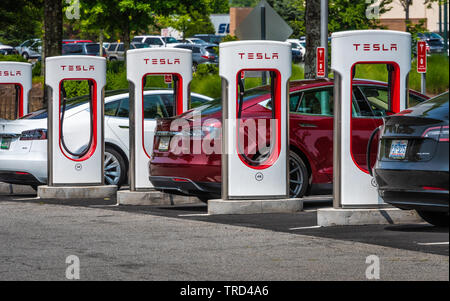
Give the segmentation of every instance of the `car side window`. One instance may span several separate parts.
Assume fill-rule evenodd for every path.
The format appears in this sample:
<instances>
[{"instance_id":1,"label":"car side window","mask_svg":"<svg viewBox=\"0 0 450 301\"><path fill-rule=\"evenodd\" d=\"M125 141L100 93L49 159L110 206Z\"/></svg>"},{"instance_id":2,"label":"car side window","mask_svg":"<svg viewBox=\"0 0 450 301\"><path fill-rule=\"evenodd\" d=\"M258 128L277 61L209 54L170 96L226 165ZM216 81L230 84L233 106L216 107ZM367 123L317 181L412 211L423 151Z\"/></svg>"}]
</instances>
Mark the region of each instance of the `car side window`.
<instances>
[{"instance_id":1,"label":"car side window","mask_svg":"<svg viewBox=\"0 0 450 301\"><path fill-rule=\"evenodd\" d=\"M119 109L117 113L117 117L121 117L128 118L129 116L129 99L127 98L125 98L121 100Z\"/></svg>"},{"instance_id":2,"label":"car side window","mask_svg":"<svg viewBox=\"0 0 450 301\"><path fill-rule=\"evenodd\" d=\"M371 107L365 97L357 86L354 86L353 89L352 113L354 116L361 117L373 117L374 115L372 111Z\"/></svg>"},{"instance_id":3,"label":"car side window","mask_svg":"<svg viewBox=\"0 0 450 301\"><path fill-rule=\"evenodd\" d=\"M200 53L200 47L193 47L192 49L193 53Z\"/></svg>"},{"instance_id":4,"label":"car side window","mask_svg":"<svg viewBox=\"0 0 450 301\"><path fill-rule=\"evenodd\" d=\"M312 115L333 116L333 107L334 101L333 92L333 88L324 88L326 89L313 90L304 92L297 110L297 113Z\"/></svg>"},{"instance_id":5,"label":"car side window","mask_svg":"<svg viewBox=\"0 0 450 301\"><path fill-rule=\"evenodd\" d=\"M171 93L167 94L161 94L161 98L165 107L165 108L168 113L168 114L173 115L174 113L174 101L173 94Z\"/></svg>"},{"instance_id":6,"label":"car side window","mask_svg":"<svg viewBox=\"0 0 450 301\"><path fill-rule=\"evenodd\" d=\"M298 106L302 93L300 92L296 93L294 93L290 95L289 106L289 111L292 112L296 112Z\"/></svg>"},{"instance_id":7,"label":"car side window","mask_svg":"<svg viewBox=\"0 0 450 301\"><path fill-rule=\"evenodd\" d=\"M159 118L168 117L169 115L161 99L158 95L145 95L144 98L144 119L154 119Z\"/></svg>"},{"instance_id":8,"label":"car side window","mask_svg":"<svg viewBox=\"0 0 450 301\"><path fill-rule=\"evenodd\" d=\"M113 43L109 45L108 50L109 51L114 51L117 45L117 43Z\"/></svg>"},{"instance_id":9,"label":"car side window","mask_svg":"<svg viewBox=\"0 0 450 301\"><path fill-rule=\"evenodd\" d=\"M386 116L389 109L388 95L388 91L387 87L363 86L359 86L362 92L366 98L369 104L371 111L371 116L377 117L381 117Z\"/></svg>"},{"instance_id":10,"label":"car side window","mask_svg":"<svg viewBox=\"0 0 450 301\"><path fill-rule=\"evenodd\" d=\"M125 50L124 45L125 44L119 44L117 51L124 51Z\"/></svg>"},{"instance_id":11,"label":"car side window","mask_svg":"<svg viewBox=\"0 0 450 301\"><path fill-rule=\"evenodd\" d=\"M104 115L107 116L115 116L117 112L118 107L120 103L120 100L115 100L117 101L113 101L106 103L105 102L104 109Z\"/></svg>"}]
</instances>

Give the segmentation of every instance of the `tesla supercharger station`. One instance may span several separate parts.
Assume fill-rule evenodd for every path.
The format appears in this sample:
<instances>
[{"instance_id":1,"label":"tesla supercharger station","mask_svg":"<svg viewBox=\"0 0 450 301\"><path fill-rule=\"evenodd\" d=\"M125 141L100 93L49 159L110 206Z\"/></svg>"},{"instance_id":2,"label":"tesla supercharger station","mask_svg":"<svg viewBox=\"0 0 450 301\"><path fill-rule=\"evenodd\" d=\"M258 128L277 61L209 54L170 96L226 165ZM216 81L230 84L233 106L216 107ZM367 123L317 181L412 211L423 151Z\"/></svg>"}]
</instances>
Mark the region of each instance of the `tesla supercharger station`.
<instances>
[{"instance_id":1,"label":"tesla supercharger station","mask_svg":"<svg viewBox=\"0 0 450 301\"><path fill-rule=\"evenodd\" d=\"M288 156L288 138L289 130L288 107L288 87L291 74L291 48L289 43L270 41L239 41L239 42L220 43L220 53L219 72L222 79L222 121L222 200L244 199L280 199L289 197ZM270 146L258 144L256 153L251 156L247 153L246 147L242 143L246 130L246 126L252 126L252 117L247 118L243 112L244 80L248 72L268 72L270 79L271 104L265 106L270 109ZM259 132L259 126L263 125L263 130L258 135L268 130L266 121L259 123L259 119L253 119ZM266 117L260 117L262 121Z\"/></svg>"},{"instance_id":2,"label":"tesla supercharger station","mask_svg":"<svg viewBox=\"0 0 450 301\"><path fill-rule=\"evenodd\" d=\"M46 84L49 96L48 109L48 186L69 185L77 186L84 185L102 185L104 181L104 170L103 166L104 158L104 99L103 90L106 84L106 58L91 56L59 56L46 58ZM88 143L75 149L70 147L70 135L65 135L66 127L64 127L66 103L65 82L73 80L88 81L90 114L88 121L81 118L80 122L88 122L90 131ZM80 123L80 127L87 126Z\"/></svg>"},{"instance_id":3,"label":"tesla supercharger station","mask_svg":"<svg viewBox=\"0 0 450 301\"><path fill-rule=\"evenodd\" d=\"M15 118L19 118L27 114L28 114L28 110L29 94L31 90L32 86L32 66L30 63L16 62L0 62L0 84L11 84L15 86L16 97L15 108Z\"/></svg>"},{"instance_id":4,"label":"tesla supercharger station","mask_svg":"<svg viewBox=\"0 0 450 301\"><path fill-rule=\"evenodd\" d=\"M388 70L387 111L393 114L405 109L408 102L408 77L411 67L411 35L408 33L384 30L362 30L333 33L331 44L332 51L331 62L331 67L334 71L335 84L334 97L334 173L333 177L334 203L335 208L379 207L384 205L383 201L378 195L375 182L368 172L356 158L354 148L357 142L358 134L353 135L352 126L357 121L352 110L355 95L353 88L354 68L359 64L385 64Z\"/></svg>"},{"instance_id":5,"label":"tesla supercharger station","mask_svg":"<svg viewBox=\"0 0 450 301\"><path fill-rule=\"evenodd\" d=\"M189 86L192 79L192 51L186 49L168 48L158 49L141 49L131 50L127 52L127 77L130 84L130 190L133 191L153 189L153 185L149 179L149 165L152 145L145 145L144 116L144 89L147 76L156 75L172 75L174 94L174 112L168 112L173 116L178 115L188 110L190 97ZM154 129L147 129L147 132L154 132ZM153 144L153 139L148 139L150 144Z\"/></svg>"}]
</instances>

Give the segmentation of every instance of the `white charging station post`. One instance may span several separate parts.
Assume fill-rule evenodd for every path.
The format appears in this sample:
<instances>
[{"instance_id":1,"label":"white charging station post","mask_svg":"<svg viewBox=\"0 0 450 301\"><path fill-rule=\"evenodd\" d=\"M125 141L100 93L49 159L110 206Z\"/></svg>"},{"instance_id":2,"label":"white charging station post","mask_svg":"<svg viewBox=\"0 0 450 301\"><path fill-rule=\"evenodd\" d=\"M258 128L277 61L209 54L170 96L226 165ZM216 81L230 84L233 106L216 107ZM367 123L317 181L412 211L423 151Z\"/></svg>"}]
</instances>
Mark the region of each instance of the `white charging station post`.
<instances>
[{"instance_id":1,"label":"white charging station post","mask_svg":"<svg viewBox=\"0 0 450 301\"><path fill-rule=\"evenodd\" d=\"M288 145L289 123L288 101L289 97L289 79L291 75L291 48L289 43L270 41L240 41L220 44L220 52L219 73L222 78L222 199L208 201L208 210L210 214L249 213L258 213L290 211L297 211L300 207L299 200L289 201L289 170L288 165L289 149ZM271 80L268 91L271 95L270 105L265 106L271 110L269 115L270 126L263 129L264 133L258 133L258 135L270 136L270 145L267 150L266 141L262 146L258 138L257 151L262 154L262 148L266 147L265 156L248 156L246 148L243 144L246 126L257 125L259 131L260 124L267 124L267 117L248 116L243 111L245 86L244 82L245 74L249 72L269 72ZM271 135L266 135L269 130ZM248 132L256 132L248 129Z\"/></svg>"},{"instance_id":2,"label":"white charging station post","mask_svg":"<svg viewBox=\"0 0 450 301\"><path fill-rule=\"evenodd\" d=\"M0 64L0 85L5 84L11 84L15 86L16 91L15 116L13 117L18 118L22 117L27 114L28 114L29 96L32 86L32 66L30 63L18 62L10 62L2 61Z\"/></svg>"},{"instance_id":3,"label":"white charging station post","mask_svg":"<svg viewBox=\"0 0 450 301\"><path fill-rule=\"evenodd\" d=\"M46 86L49 95L48 104L48 186L39 186L38 195L42 198L52 198L56 197L69 198L85 198L104 197L112 195L118 188L114 185L104 186L104 88L106 84L106 59L100 57L76 55L72 56L64 56L50 57L46 59ZM71 149L66 145L70 145L70 137L65 136L64 130L68 130L64 127L66 96L64 83L68 81L87 81L89 89L89 117L86 121L88 125L82 124L83 128L90 128L89 142L85 145L79 146L75 149Z\"/></svg>"},{"instance_id":4,"label":"white charging station post","mask_svg":"<svg viewBox=\"0 0 450 301\"><path fill-rule=\"evenodd\" d=\"M189 106L190 98L189 86L192 79L192 51L186 49L170 48L159 48L155 49L141 49L131 50L127 52L127 77L130 84L130 191L147 191L152 189L153 185L149 179L149 166L153 140L148 139L148 143L145 143L145 132L154 132L154 128L144 130L144 103L145 101L144 92L146 77L151 75L162 76L171 75L173 80L174 98L174 112L167 112L172 116L178 115L188 110ZM150 126L156 127L156 122Z\"/></svg>"}]
</instances>

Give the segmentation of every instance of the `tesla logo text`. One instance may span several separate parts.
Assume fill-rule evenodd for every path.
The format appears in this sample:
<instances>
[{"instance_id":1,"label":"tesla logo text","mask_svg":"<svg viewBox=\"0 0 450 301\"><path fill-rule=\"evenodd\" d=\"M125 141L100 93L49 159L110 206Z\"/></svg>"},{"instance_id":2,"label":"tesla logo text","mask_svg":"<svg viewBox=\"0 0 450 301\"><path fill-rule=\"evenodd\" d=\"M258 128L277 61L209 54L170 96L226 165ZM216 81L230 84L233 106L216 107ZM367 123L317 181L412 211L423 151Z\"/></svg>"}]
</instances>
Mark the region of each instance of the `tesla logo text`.
<instances>
[{"instance_id":1,"label":"tesla logo text","mask_svg":"<svg viewBox=\"0 0 450 301\"><path fill-rule=\"evenodd\" d=\"M62 70L65 71L70 71L70 72L74 71L81 72L81 71L85 72L89 71L93 71L95 70L95 66L93 65L88 65L90 66L84 65L61 65Z\"/></svg>"},{"instance_id":2,"label":"tesla logo text","mask_svg":"<svg viewBox=\"0 0 450 301\"><path fill-rule=\"evenodd\" d=\"M22 76L21 71L8 71L0 70L0 76L11 77L18 76Z\"/></svg>"},{"instance_id":3,"label":"tesla logo text","mask_svg":"<svg viewBox=\"0 0 450 301\"><path fill-rule=\"evenodd\" d=\"M358 51L362 49L364 51L398 51L398 45L396 44L353 44L353 47L354 45L356 51Z\"/></svg>"},{"instance_id":4,"label":"tesla logo text","mask_svg":"<svg viewBox=\"0 0 450 301\"><path fill-rule=\"evenodd\" d=\"M163 58L157 59L159 58L155 58L151 59L144 59L145 63L145 64L160 65L165 65L165 64L169 65L176 64L181 64L181 60L178 58L172 59L168 58L168 59Z\"/></svg>"},{"instance_id":5,"label":"tesla logo text","mask_svg":"<svg viewBox=\"0 0 450 301\"><path fill-rule=\"evenodd\" d=\"M238 53L241 59L246 58L250 60L256 59L257 60L261 60L265 59L266 60L270 60L279 59L279 54L277 53Z\"/></svg>"}]
</instances>

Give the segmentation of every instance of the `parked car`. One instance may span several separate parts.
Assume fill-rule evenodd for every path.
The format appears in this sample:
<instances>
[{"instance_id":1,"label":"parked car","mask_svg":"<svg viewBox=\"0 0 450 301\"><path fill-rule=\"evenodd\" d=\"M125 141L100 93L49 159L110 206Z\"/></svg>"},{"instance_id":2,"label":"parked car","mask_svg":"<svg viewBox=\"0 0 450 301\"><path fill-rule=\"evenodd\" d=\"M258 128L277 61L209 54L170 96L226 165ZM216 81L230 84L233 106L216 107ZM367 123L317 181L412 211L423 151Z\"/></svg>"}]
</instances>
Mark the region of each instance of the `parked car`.
<instances>
[{"instance_id":1,"label":"parked car","mask_svg":"<svg viewBox=\"0 0 450 301\"><path fill-rule=\"evenodd\" d=\"M176 38L170 37L166 37L150 35L144 35L140 36L135 36L132 40L132 42L136 42L148 44L147 45L152 48L169 47L173 47L179 44L179 43Z\"/></svg>"},{"instance_id":2,"label":"parked car","mask_svg":"<svg viewBox=\"0 0 450 301\"><path fill-rule=\"evenodd\" d=\"M36 186L47 183L47 110L43 109L29 114L20 119L11 121L0 120L0 182ZM129 155L129 96L125 89L120 91L107 92L104 109L105 113L104 129L105 137L105 183L121 186L127 182ZM70 99L67 105L64 124L67 128L64 135L73 148L82 147L86 138L84 133L89 132L89 106L87 96ZM144 106L155 110L145 110L145 124L146 146L150 151L153 141L153 134L156 123L155 118L167 117L169 112L173 112L173 90L149 90L144 92ZM203 104L212 99L199 94L191 93L191 106L193 107Z\"/></svg>"},{"instance_id":3,"label":"parked car","mask_svg":"<svg viewBox=\"0 0 450 301\"><path fill-rule=\"evenodd\" d=\"M17 50L13 47L8 45L2 44L0 41L0 54L3 55L9 55L18 54Z\"/></svg>"},{"instance_id":4,"label":"parked car","mask_svg":"<svg viewBox=\"0 0 450 301\"><path fill-rule=\"evenodd\" d=\"M289 161L290 169L290 197L300 197L310 191L328 189L331 193L333 174L333 81L328 79L294 81L290 83L290 157ZM175 117L159 119L157 123L153 153L150 167L151 181L158 190L179 194L196 196L204 200L212 198L219 198L221 194L221 155L215 153L207 155L203 153L199 154L177 154L171 150L163 147L177 133L170 130L170 124L175 119L185 119L191 124L193 113L201 114L202 121L214 119L218 121L222 120L222 100L219 98L205 105ZM388 113L387 96L387 84L375 81L354 79L354 89L353 112L358 129L354 140L357 145L354 148L355 158L362 168L366 166L366 146L372 131L382 123L382 117ZM266 116L271 113L270 85L249 90L245 93L242 116ZM216 122L201 129L200 135L221 131L221 122ZM413 105L424 101L427 97L411 90L410 95L410 104ZM200 132L191 128L190 135L191 140L193 134Z\"/></svg>"},{"instance_id":5,"label":"parked car","mask_svg":"<svg viewBox=\"0 0 450 301\"><path fill-rule=\"evenodd\" d=\"M41 57L42 49L42 41L39 39L30 39L23 42L23 43L16 47L17 53L23 57L23 58L27 60Z\"/></svg>"},{"instance_id":6,"label":"parked car","mask_svg":"<svg viewBox=\"0 0 450 301\"><path fill-rule=\"evenodd\" d=\"M294 48L294 45L291 50L292 54L292 62L294 63L298 63L302 61L303 59L302 53L301 52L298 48Z\"/></svg>"},{"instance_id":7,"label":"parked car","mask_svg":"<svg viewBox=\"0 0 450 301\"><path fill-rule=\"evenodd\" d=\"M196 34L192 37L201 39L208 43L219 45L221 42L224 37L223 35L205 34Z\"/></svg>"},{"instance_id":8,"label":"parked car","mask_svg":"<svg viewBox=\"0 0 450 301\"><path fill-rule=\"evenodd\" d=\"M69 43L67 44L63 44L62 49L62 55L86 55L99 56L100 54L100 44L98 43ZM103 47L103 57L106 57L106 51Z\"/></svg>"},{"instance_id":9,"label":"parked car","mask_svg":"<svg viewBox=\"0 0 450 301\"><path fill-rule=\"evenodd\" d=\"M373 173L377 183L379 195L388 203L402 209L411 210L416 210L424 220L434 225L443 226L448 226L449 222L449 94L448 92L392 116L386 116L381 136L378 159L373 169Z\"/></svg>"},{"instance_id":10,"label":"parked car","mask_svg":"<svg viewBox=\"0 0 450 301\"><path fill-rule=\"evenodd\" d=\"M213 64L217 65L218 63L218 56L213 48L218 46L209 46L205 47L200 45L192 44L181 44L176 46L173 48L177 48L188 49L192 51L192 55L193 63L192 68L195 73L199 64Z\"/></svg>"},{"instance_id":11,"label":"parked car","mask_svg":"<svg viewBox=\"0 0 450 301\"><path fill-rule=\"evenodd\" d=\"M424 32L426 33L418 33L418 38L423 41L427 42L427 53L430 54L440 54L445 53L445 46L443 38L438 34L429 32Z\"/></svg>"},{"instance_id":12,"label":"parked car","mask_svg":"<svg viewBox=\"0 0 450 301\"><path fill-rule=\"evenodd\" d=\"M125 58L125 47L124 43L111 43L107 49L107 54L108 60L112 61L116 60L123 61ZM148 48L149 47L147 44L135 42L131 42L133 43L130 43L130 49Z\"/></svg>"},{"instance_id":13,"label":"parked car","mask_svg":"<svg viewBox=\"0 0 450 301\"><path fill-rule=\"evenodd\" d=\"M291 43L293 49L296 49L300 51L302 56L302 59L304 59L306 53L305 42L302 42L298 39L289 39L285 41Z\"/></svg>"}]
</instances>

